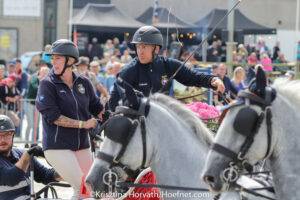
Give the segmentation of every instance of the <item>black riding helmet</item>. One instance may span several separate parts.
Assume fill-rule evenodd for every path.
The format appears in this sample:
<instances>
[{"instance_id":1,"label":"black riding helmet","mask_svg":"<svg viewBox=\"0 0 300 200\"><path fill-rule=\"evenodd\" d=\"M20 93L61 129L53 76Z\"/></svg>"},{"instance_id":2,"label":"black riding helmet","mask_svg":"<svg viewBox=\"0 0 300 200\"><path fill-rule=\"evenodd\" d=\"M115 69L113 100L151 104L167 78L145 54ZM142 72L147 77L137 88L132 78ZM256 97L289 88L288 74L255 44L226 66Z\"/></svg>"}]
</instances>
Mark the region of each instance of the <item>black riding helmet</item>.
<instances>
[{"instance_id":1,"label":"black riding helmet","mask_svg":"<svg viewBox=\"0 0 300 200\"><path fill-rule=\"evenodd\" d=\"M143 43L141 44L155 45L160 46L161 49L163 45L163 38L161 32L156 28L152 26L143 26L137 30L134 35L131 44L133 44L135 48L136 51L136 46L134 45ZM152 57L154 61L156 55L155 52L155 48L152 53Z\"/></svg>"},{"instance_id":2,"label":"black riding helmet","mask_svg":"<svg viewBox=\"0 0 300 200\"><path fill-rule=\"evenodd\" d=\"M66 39L59 39L52 44L50 51L48 54L49 55L61 55L66 57L66 59L63 71L62 72L59 76L63 75L63 74L68 67L72 67L72 65L67 65L70 56L71 57L75 59L75 63L77 63L79 58L79 53L78 49L75 44L71 41Z\"/></svg>"},{"instance_id":3,"label":"black riding helmet","mask_svg":"<svg viewBox=\"0 0 300 200\"><path fill-rule=\"evenodd\" d=\"M163 46L163 38L161 32L156 28L152 26L143 26L140 28L135 32L131 43L135 45L136 44L142 43L146 44L157 45L161 47Z\"/></svg>"},{"instance_id":4,"label":"black riding helmet","mask_svg":"<svg viewBox=\"0 0 300 200\"><path fill-rule=\"evenodd\" d=\"M15 132L15 127L12 121L8 116L4 115L0 115L0 133L5 132L11 132L11 131Z\"/></svg>"}]
</instances>

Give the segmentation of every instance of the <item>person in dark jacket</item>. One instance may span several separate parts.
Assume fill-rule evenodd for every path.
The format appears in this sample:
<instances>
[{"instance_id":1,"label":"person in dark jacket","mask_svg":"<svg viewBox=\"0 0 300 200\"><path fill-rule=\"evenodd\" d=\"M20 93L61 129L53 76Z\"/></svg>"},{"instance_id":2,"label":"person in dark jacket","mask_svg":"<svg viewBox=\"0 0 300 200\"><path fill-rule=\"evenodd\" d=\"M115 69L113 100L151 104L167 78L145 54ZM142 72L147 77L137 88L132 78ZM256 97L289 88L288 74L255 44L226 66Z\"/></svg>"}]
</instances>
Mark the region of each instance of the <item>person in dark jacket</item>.
<instances>
[{"instance_id":1,"label":"person in dark jacket","mask_svg":"<svg viewBox=\"0 0 300 200\"><path fill-rule=\"evenodd\" d=\"M52 61L53 67L48 76L41 80L36 101L36 107L42 115L43 129L43 148L45 152L45 156L48 161L63 178L66 181L73 187L74 191L73 199L77 199L81 198L80 194L80 190L83 178L87 174L92 163L92 155L90 149L88 130L96 127L97 123L96 117L101 117L103 107L95 94L92 84L86 77L75 74L72 70L73 64L77 62L79 55L78 48L70 40L61 39L53 43L50 53L52 56Z\"/></svg>"},{"instance_id":2,"label":"person in dark jacket","mask_svg":"<svg viewBox=\"0 0 300 200\"><path fill-rule=\"evenodd\" d=\"M219 78L223 81L225 88L225 97L221 97L220 95L216 94L219 102L214 102L217 104L221 104L225 105L229 103L234 99L235 99L238 93L237 89L236 88L232 82L231 82L230 78L226 75L227 73L227 67L224 63L220 63L217 70L217 74Z\"/></svg>"},{"instance_id":3,"label":"person in dark jacket","mask_svg":"<svg viewBox=\"0 0 300 200\"><path fill-rule=\"evenodd\" d=\"M0 115L0 200L21 199L30 199L30 181L29 179L30 175L29 171L30 157L33 156L42 156L43 154L42 148L38 146L31 147L29 150L25 151L17 148L13 148L13 140L15 132L15 128L13 123L11 119L5 115ZM52 169L45 167L33 157L34 171L34 177L35 181L40 182L44 184L61 180L60 176Z\"/></svg>"},{"instance_id":4,"label":"person in dark jacket","mask_svg":"<svg viewBox=\"0 0 300 200\"><path fill-rule=\"evenodd\" d=\"M183 63L175 59L167 58L157 55L163 44L163 38L161 32L156 28L152 26L143 26L136 31L131 42L135 47L137 55L119 74L118 81L114 85L109 103L109 108L113 111L118 104L119 100L123 98L121 90L119 86L123 84L130 84L135 89L141 92L146 96L148 96L156 92L162 92L169 93L171 84L166 85L167 81ZM187 86L192 86L214 88L218 91L223 92L224 90L224 86L222 82L219 78L209 75L205 75L201 73L193 71L184 66L178 72L175 77L176 80Z\"/></svg>"},{"instance_id":5,"label":"person in dark jacket","mask_svg":"<svg viewBox=\"0 0 300 200\"><path fill-rule=\"evenodd\" d=\"M27 106L27 122L28 122L25 135L25 140L34 143L38 140L39 127L38 124L35 128L35 123L38 123L39 119L38 113L36 109L35 108L35 100L37 96L37 93L40 80L44 78L48 75L50 70L47 65L44 64L36 73L32 75L30 79L29 84L26 100ZM36 128L35 130L33 129Z\"/></svg>"}]
</instances>

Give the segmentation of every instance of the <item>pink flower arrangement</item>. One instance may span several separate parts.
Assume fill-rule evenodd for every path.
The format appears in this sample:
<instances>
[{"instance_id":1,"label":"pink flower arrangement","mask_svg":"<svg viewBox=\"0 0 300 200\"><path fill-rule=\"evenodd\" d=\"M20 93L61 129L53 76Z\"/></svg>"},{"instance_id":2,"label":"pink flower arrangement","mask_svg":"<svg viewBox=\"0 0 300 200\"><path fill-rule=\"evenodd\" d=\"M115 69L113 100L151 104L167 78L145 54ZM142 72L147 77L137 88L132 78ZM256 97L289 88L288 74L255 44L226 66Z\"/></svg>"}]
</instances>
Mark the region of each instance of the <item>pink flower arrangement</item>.
<instances>
[{"instance_id":1,"label":"pink flower arrangement","mask_svg":"<svg viewBox=\"0 0 300 200\"><path fill-rule=\"evenodd\" d=\"M220 112L213 106L207 104L207 103L198 102L195 102L185 105L191 110L196 113L197 116L201 119L205 121L212 119L218 118L220 116Z\"/></svg>"}]
</instances>

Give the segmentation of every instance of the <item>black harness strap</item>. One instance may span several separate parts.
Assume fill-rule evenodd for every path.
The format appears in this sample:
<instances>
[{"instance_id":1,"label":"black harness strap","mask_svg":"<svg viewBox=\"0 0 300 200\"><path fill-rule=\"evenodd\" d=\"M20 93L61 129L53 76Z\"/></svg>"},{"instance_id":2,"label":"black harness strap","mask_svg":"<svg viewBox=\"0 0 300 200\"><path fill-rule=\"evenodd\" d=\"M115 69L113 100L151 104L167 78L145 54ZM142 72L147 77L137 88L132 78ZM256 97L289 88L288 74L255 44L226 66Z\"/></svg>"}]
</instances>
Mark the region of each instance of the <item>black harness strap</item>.
<instances>
[{"instance_id":1,"label":"black harness strap","mask_svg":"<svg viewBox=\"0 0 300 200\"><path fill-rule=\"evenodd\" d=\"M270 105L270 102L268 102L262 98L248 91L241 91L238 93L238 97L249 99L253 101L253 102L262 106L265 107Z\"/></svg>"},{"instance_id":2,"label":"black harness strap","mask_svg":"<svg viewBox=\"0 0 300 200\"><path fill-rule=\"evenodd\" d=\"M221 154L227 156L225 157L231 158L234 162L238 161L237 156L238 158L238 154L231 150L217 143L213 143L211 147L211 149Z\"/></svg>"},{"instance_id":3,"label":"black harness strap","mask_svg":"<svg viewBox=\"0 0 300 200\"><path fill-rule=\"evenodd\" d=\"M122 168L127 174L127 176L128 174L130 178L134 178L138 176L141 170L140 169L134 170L130 169L128 166L123 164L119 162L119 163L111 165L113 166L111 167L117 166Z\"/></svg>"},{"instance_id":4,"label":"black harness strap","mask_svg":"<svg viewBox=\"0 0 300 200\"><path fill-rule=\"evenodd\" d=\"M241 152L240 157L242 157L243 158L246 154L251 146L254 140L255 135L258 133L259 129L260 128L264 118L264 114L263 112L259 115L255 128L256 129L252 131L254 132L249 133L251 134L247 136L245 141L242 146L240 152Z\"/></svg>"},{"instance_id":5,"label":"black harness strap","mask_svg":"<svg viewBox=\"0 0 300 200\"><path fill-rule=\"evenodd\" d=\"M113 163L114 161L114 157L103 152L99 152L101 151L97 152L96 157L97 158L98 158L105 161L109 163Z\"/></svg>"},{"instance_id":6,"label":"black harness strap","mask_svg":"<svg viewBox=\"0 0 300 200\"><path fill-rule=\"evenodd\" d=\"M143 155L142 166L141 164L142 168L145 168L146 159L147 155L147 151L146 147L147 149L146 142L146 130L145 117L142 116L140 122L141 120L141 131L142 135L143 151Z\"/></svg>"},{"instance_id":7,"label":"black harness strap","mask_svg":"<svg viewBox=\"0 0 300 200\"><path fill-rule=\"evenodd\" d=\"M269 155L272 142L272 120L271 122L272 118L272 113L270 108L268 106L266 109L266 118L267 130L268 144L266 153L265 157L267 157Z\"/></svg>"},{"instance_id":8,"label":"black harness strap","mask_svg":"<svg viewBox=\"0 0 300 200\"><path fill-rule=\"evenodd\" d=\"M103 160L107 162L111 165L110 167L118 166L122 168L129 176L130 177L136 177L140 172L139 168L138 170L132 170L127 166L121 163L120 162L116 163L114 157L103 152L97 152L96 158Z\"/></svg>"}]
</instances>

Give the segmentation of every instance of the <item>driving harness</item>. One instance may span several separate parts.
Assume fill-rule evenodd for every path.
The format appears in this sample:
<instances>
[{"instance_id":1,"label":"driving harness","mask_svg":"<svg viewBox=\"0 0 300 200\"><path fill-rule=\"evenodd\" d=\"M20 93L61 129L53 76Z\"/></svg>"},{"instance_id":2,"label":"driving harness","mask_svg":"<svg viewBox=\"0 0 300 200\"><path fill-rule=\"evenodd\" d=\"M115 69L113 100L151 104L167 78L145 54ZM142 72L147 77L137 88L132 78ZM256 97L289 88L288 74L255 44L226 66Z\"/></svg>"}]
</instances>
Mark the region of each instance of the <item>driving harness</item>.
<instances>
[{"instance_id":1,"label":"driving harness","mask_svg":"<svg viewBox=\"0 0 300 200\"><path fill-rule=\"evenodd\" d=\"M105 161L109 163L109 168L118 167L122 168L127 174L131 178L137 177L141 170L145 168L146 159L147 155L146 146L146 128L145 119L149 112L150 106L149 99L143 98L140 103L139 111L123 106L118 106L115 111L112 115L112 117L107 120L101 127L100 131L104 130L105 136L111 140L122 145L121 149L117 156L115 157L112 156L100 151L97 153L96 157ZM138 126L139 124L141 128L142 143L143 145L143 157L141 165L138 169L134 170L120 162L120 160L124 154L130 141L134 134Z\"/></svg>"},{"instance_id":2,"label":"driving harness","mask_svg":"<svg viewBox=\"0 0 300 200\"><path fill-rule=\"evenodd\" d=\"M267 132L267 136L268 144L266 153L265 158L269 156L271 146L272 126L271 117L272 119L272 114L270 106L276 97L276 90L270 87L265 87L265 99L247 90L239 92L238 96L240 99L238 102L232 105L228 108L229 110L234 107L238 106L245 105L245 107L241 108L237 114L234 120L233 127L236 132L246 137L246 138L240 149L238 153L236 153L229 149L217 143L214 143L211 148L213 150L231 159L228 169L227 167L223 172L223 178L226 183L233 183L239 178L239 173L242 169L246 169L250 174L253 170L253 167L248 161L245 157L251 146L254 140L255 135L257 134L260 128L265 117L266 117ZM263 110L258 114L252 107L251 109L250 105L257 105Z\"/></svg>"}]
</instances>

